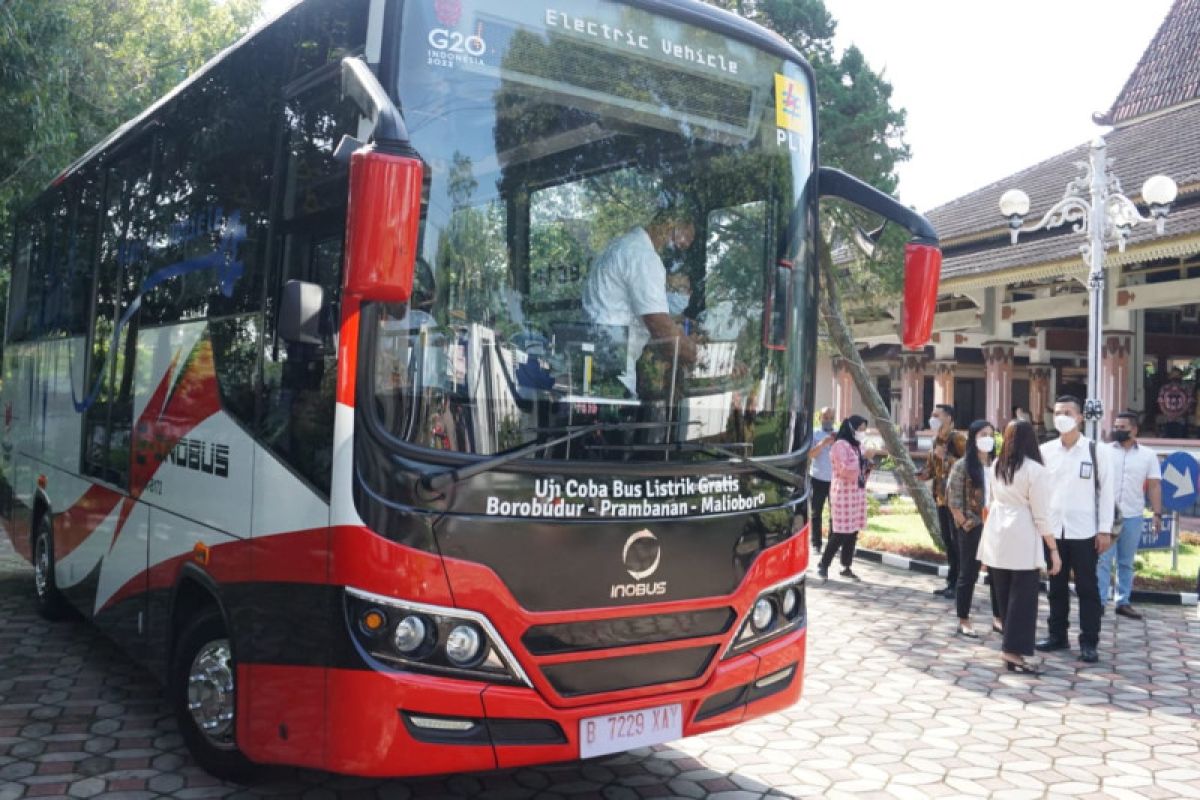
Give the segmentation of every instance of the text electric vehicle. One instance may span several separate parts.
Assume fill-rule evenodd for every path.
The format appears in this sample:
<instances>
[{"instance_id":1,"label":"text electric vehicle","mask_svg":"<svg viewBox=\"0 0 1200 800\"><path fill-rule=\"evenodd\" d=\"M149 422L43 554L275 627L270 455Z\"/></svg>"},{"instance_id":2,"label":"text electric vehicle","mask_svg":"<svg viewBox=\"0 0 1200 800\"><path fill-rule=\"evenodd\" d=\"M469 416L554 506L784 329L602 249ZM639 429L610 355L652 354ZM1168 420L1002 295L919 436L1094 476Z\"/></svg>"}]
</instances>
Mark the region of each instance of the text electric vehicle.
<instances>
[{"instance_id":1,"label":"text electric vehicle","mask_svg":"<svg viewBox=\"0 0 1200 800\"><path fill-rule=\"evenodd\" d=\"M66 169L17 223L4 355L1 507L15 548L34 562L37 604L50 617L73 605L163 678L187 742L201 764L219 775L242 775L251 762L294 764L360 775L403 775L486 769L595 756L720 728L788 706L800 697L805 647L805 478L816 357L818 196L836 194L910 229L904 339L917 346L928 337L941 255L927 222L847 175L818 167L812 70L785 41L739 18L695 2L559 0L552 4L443 0L306 0L256 30Z\"/></svg>"}]
</instances>

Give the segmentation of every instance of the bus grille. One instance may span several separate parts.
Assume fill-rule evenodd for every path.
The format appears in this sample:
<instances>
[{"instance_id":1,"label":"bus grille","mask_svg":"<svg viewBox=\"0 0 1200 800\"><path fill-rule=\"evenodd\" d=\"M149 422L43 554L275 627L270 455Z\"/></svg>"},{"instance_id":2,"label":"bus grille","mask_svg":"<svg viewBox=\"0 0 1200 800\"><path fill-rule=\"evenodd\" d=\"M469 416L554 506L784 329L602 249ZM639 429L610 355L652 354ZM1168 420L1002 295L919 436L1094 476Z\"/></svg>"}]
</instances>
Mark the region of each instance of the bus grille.
<instances>
[{"instance_id":1,"label":"bus grille","mask_svg":"<svg viewBox=\"0 0 1200 800\"><path fill-rule=\"evenodd\" d=\"M717 651L716 645L673 650L542 666L541 670L554 689L563 697L570 697L639 688L678 681L696 679L702 675Z\"/></svg>"},{"instance_id":2,"label":"bus grille","mask_svg":"<svg viewBox=\"0 0 1200 800\"><path fill-rule=\"evenodd\" d=\"M734 609L726 607L668 614L551 624L532 627L522 636L522 643L532 655L540 656L646 644L652 644L719 635L727 632L735 619Z\"/></svg>"}]
</instances>

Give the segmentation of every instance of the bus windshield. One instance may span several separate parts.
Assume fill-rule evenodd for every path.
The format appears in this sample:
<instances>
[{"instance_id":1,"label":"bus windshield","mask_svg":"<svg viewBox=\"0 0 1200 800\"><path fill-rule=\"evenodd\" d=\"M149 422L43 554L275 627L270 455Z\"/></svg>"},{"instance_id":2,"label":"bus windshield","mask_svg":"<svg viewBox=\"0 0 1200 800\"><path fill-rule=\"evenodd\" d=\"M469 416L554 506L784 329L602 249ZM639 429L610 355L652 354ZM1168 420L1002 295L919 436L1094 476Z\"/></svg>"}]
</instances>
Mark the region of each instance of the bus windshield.
<instances>
[{"instance_id":1,"label":"bus windshield","mask_svg":"<svg viewBox=\"0 0 1200 800\"><path fill-rule=\"evenodd\" d=\"M801 66L704 28L617 3L575 0L540 8L537 4L422 1L406 3L397 91L414 146L427 166L428 184L412 298L407 305L381 304L369 314L374 370L370 386L378 416L391 435L418 447L491 455L595 425L596 431L545 449L538 458L656 462L714 457L709 442L752 458L792 451L804 350L811 347L813 285L807 187L813 164L811 85Z\"/></svg>"}]
</instances>

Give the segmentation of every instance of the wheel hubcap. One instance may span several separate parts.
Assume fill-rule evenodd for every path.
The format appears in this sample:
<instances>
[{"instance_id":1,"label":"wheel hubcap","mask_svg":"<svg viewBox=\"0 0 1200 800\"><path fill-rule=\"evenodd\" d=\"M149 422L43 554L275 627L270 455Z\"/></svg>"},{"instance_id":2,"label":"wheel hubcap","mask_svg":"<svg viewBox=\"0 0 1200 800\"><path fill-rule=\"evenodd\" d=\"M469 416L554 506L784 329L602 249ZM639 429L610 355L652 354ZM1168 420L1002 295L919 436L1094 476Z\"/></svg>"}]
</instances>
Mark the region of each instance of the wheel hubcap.
<instances>
[{"instance_id":1,"label":"wheel hubcap","mask_svg":"<svg viewBox=\"0 0 1200 800\"><path fill-rule=\"evenodd\" d=\"M235 680L229 639L211 641L199 650L194 658L189 672L187 690L188 708L197 727L213 745L221 749L234 749Z\"/></svg>"},{"instance_id":2,"label":"wheel hubcap","mask_svg":"<svg viewBox=\"0 0 1200 800\"><path fill-rule=\"evenodd\" d=\"M49 578L50 563L49 548L47 544L45 534L41 534L36 541L36 550L34 562L35 574L35 589L38 597L44 599L47 593Z\"/></svg>"}]
</instances>

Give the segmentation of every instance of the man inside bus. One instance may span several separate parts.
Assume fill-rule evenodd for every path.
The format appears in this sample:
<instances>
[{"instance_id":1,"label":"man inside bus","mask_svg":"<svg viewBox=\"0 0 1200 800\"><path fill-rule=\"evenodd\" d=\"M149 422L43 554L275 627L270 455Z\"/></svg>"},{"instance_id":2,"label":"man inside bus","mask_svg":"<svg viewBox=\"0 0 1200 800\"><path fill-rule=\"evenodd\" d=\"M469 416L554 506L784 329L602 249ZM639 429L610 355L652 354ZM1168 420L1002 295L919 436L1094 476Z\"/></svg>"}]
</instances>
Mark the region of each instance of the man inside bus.
<instances>
[{"instance_id":1,"label":"man inside bus","mask_svg":"<svg viewBox=\"0 0 1200 800\"><path fill-rule=\"evenodd\" d=\"M612 241L592 263L583 291L583 307L589 321L595 324L625 326L628 331L626 369L619 379L631 396L638 397L636 365L650 341L673 348L678 344L678 361L683 364L695 363L697 355L697 345L671 317L667 291L666 269L660 254L669 251L682 252L692 245L695 235L695 223L683 206L661 199L658 211L647 225L635 228Z\"/></svg>"}]
</instances>

